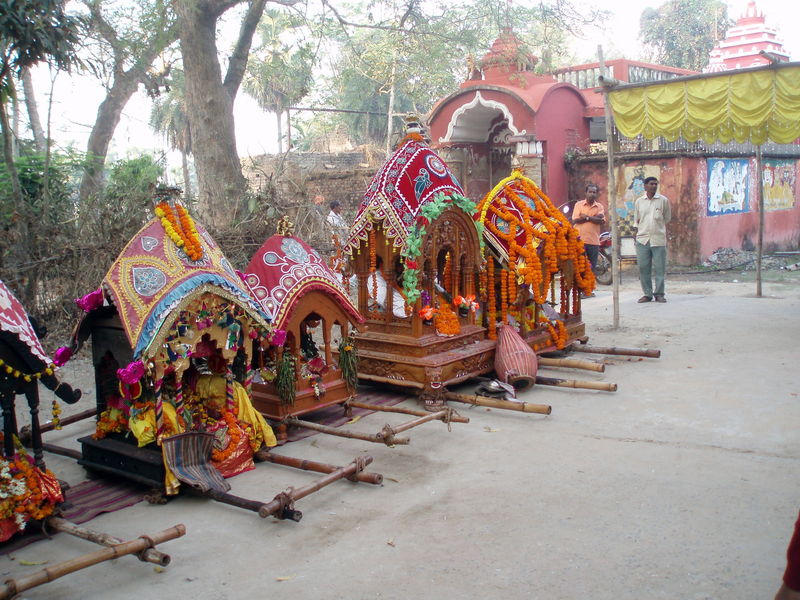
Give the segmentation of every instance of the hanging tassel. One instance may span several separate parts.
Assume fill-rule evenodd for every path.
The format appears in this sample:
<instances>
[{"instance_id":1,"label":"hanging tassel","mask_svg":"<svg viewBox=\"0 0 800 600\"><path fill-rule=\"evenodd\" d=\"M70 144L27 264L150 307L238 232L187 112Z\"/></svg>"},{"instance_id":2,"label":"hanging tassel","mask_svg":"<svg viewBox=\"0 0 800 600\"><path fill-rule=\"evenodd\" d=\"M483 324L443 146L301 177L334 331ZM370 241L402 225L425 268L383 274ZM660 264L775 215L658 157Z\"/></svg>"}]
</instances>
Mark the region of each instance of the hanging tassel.
<instances>
[{"instance_id":1,"label":"hanging tassel","mask_svg":"<svg viewBox=\"0 0 800 600\"><path fill-rule=\"evenodd\" d=\"M164 430L163 415L163 401L161 391L162 389L163 379L160 379L155 382L154 388L155 402L157 436L157 441L158 445L161 445Z\"/></svg>"},{"instance_id":2,"label":"hanging tassel","mask_svg":"<svg viewBox=\"0 0 800 600\"><path fill-rule=\"evenodd\" d=\"M234 392L233 375L229 365L226 372L226 406L228 411L235 414L234 407Z\"/></svg>"}]
</instances>

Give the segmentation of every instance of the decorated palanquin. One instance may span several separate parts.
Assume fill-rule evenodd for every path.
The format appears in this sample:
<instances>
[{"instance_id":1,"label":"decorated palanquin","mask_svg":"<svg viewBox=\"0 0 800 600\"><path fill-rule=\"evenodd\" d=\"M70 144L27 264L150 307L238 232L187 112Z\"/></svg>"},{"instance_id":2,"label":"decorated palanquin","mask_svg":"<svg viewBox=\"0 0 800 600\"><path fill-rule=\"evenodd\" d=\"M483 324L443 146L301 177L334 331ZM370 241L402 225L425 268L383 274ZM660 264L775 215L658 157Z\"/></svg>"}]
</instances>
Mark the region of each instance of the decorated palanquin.
<instances>
[{"instance_id":1,"label":"decorated palanquin","mask_svg":"<svg viewBox=\"0 0 800 600\"><path fill-rule=\"evenodd\" d=\"M254 353L274 341L268 313L252 298L245 284L206 230L192 219L180 203L167 193L157 204L154 217L130 241L108 271L99 289L76 301L86 313L74 331L71 346L62 349L66 360L91 336L97 393L98 421L94 435L82 438L82 458L79 462L91 470L111 472L172 493L178 492L182 465L195 453L187 470L203 466L204 443L212 436L211 464L224 478L252 468L254 452L277 443L267 421L252 406L249 395ZM227 484L211 472L211 487L225 492Z\"/></svg>"},{"instance_id":2,"label":"decorated palanquin","mask_svg":"<svg viewBox=\"0 0 800 600\"><path fill-rule=\"evenodd\" d=\"M477 217L482 225L485 243L486 271L482 275L481 295L486 304L484 319L490 338L496 338L498 325L506 324L513 326L533 349L539 353L565 348L568 343L584 336L585 326L581 319L581 293L590 294L596 286L593 273L576 230L535 183L516 169L511 176L501 181L479 204Z\"/></svg>"},{"instance_id":3,"label":"decorated palanquin","mask_svg":"<svg viewBox=\"0 0 800 600\"><path fill-rule=\"evenodd\" d=\"M244 275L245 282L264 310L272 314L275 331L286 342L281 346L272 346L254 351L252 366L256 373L252 388L253 406L263 414L277 421L343 402L355 394L357 380L355 351L351 337L351 327L356 327L364 321L333 272L314 249L291 233L290 223L283 220L284 231L269 238L253 256ZM278 437L283 437L285 425L279 424Z\"/></svg>"},{"instance_id":4,"label":"decorated palanquin","mask_svg":"<svg viewBox=\"0 0 800 600\"><path fill-rule=\"evenodd\" d=\"M2 404L3 430L0 436L3 450L0 459L0 543L25 529L29 522L41 520L52 514L57 504L63 501L61 487L55 476L47 469L43 459L41 431L38 414L39 404L38 387L39 381L56 393L57 397L69 403L75 403L82 393L59 381L55 373L57 367L44 350L33 324L23 306L5 284L0 280L0 400ZM30 413L33 457L28 454L19 441L15 400L17 395L25 395ZM54 424L58 427L60 409L58 400L54 398L52 410Z\"/></svg>"},{"instance_id":5,"label":"decorated palanquin","mask_svg":"<svg viewBox=\"0 0 800 600\"><path fill-rule=\"evenodd\" d=\"M374 177L363 199L344 248L351 257L355 275L346 281L358 288L358 311L366 317L367 330L353 335L359 354L358 376L363 380L406 387L421 393L428 408L443 403L444 386L492 371L494 345L477 317L480 304L477 300L482 263L480 224L473 219L476 205L468 199L445 163L424 142L421 136L412 133L407 137Z\"/></svg>"}]
</instances>

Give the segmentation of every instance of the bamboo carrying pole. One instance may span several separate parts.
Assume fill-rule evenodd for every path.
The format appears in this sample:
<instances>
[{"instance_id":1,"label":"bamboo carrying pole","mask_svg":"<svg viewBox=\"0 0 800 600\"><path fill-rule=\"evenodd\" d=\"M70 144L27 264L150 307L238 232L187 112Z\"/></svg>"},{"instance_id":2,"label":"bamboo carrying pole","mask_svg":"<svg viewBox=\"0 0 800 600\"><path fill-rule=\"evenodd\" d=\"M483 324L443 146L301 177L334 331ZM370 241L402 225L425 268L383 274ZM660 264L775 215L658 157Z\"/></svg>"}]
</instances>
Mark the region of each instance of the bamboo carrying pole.
<instances>
[{"instance_id":1,"label":"bamboo carrying pole","mask_svg":"<svg viewBox=\"0 0 800 600\"><path fill-rule=\"evenodd\" d=\"M354 474L358 472L365 466L372 462L372 457L367 455L362 457L348 465L337 469L324 477L320 478L308 485L300 488L290 488L279 494L271 501L265 505L258 511L260 516L264 518L277 513L283 512L287 509L291 512L298 513L301 517L302 513L293 510L292 505L294 501L301 499L338 480Z\"/></svg>"},{"instance_id":2,"label":"bamboo carrying pole","mask_svg":"<svg viewBox=\"0 0 800 600\"><path fill-rule=\"evenodd\" d=\"M577 352L627 356L636 356L652 358L660 358L661 352L657 349L644 349L632 348L610 347L597 347L585 345L572 345L570 349Z\"/></svg>"},{"instance_id":3,"label":"bamboo carrying pole","mask_svg":"<svg viewBox=\"0 0 800 600\"><path fill-rule=\"evenodd\" d=\"M287 424L306 428L337 436L377 443L387 443L387 439L380 434L365 434L342 430L338 428L323 425L299 419L295 417L291 417L285 420ZM405 445L409 443L409 438L394 438L390 443L396 445Z\"/></svg>"},{"instance_id":4,"label":"bamboo carrying pole","mask_svg":"<svg viewBox=\"0 0 800 600\"><path fill-rule=\"evenodd\" d=\"M425 384L421 382L417 382L412 380L401 380L403 381L382 376L367 374L359 374L359 379L392 385L400 387L412 387L418 389L425 389Z\"/></svg>"},{"instance_id":5,"label":"bamboo carrying pole","mask_svg":"<svg viewBox=\"0 0 800 600\"><path fill-rule=\"evenodd\" d=\"M55 517L51 516L46 519L45 524L47 528L74 536L104 546L112 546L124 543L124 541L108 534L85 528L59 517ZM140 561L152 563L161 566L168 566L172 557L153 548L148 548L143 552L136 554Z\"/></svg>"},{"instance_id":6,"label":"bamboo carrying pole","mask_svg":"<svg viewBox=\"0 0 800 600\"><path fill-rule=\"evenodd\" d=\"M304 470L328 474L335 471L341 467L324 463L275 454L271 452L263 453L263 459L272 463ZM379 485L383 483L383 477L380 473L366 472L360 472L355 475L355 479L360 482L369 483Z\"/></svg>"},{"instance_id":7,"label":"bamboo carrying pole","mask_svg":"<svg viewBox=\"0 0 800 600\"><path fill-rule=\"evenodd\" d=\"M7 579L0 587L0 599L10 598L24 591L96 564L130 554L141 552L158 544L167 541L183 536L186 530L184 524L179 524L171 528L149 536L141 536L135 540L128 541L59 563L18 579Z\"/></svg>"},{"instance_id":8,"label":"bamboo carrying pole","mask_svg":"<svg viewBox=\"0 0 800 600\"><path fill-rule=\"evenodd\" d=\"M541 385L546 385L560 387L565 387L583 389L588 389L613 392L617 391L617 384L613 383L597 382L574 380L536 376L536 384Z\"/></svg>"},{"instance_id":9,"label":"bamboo carrying pole","mask_svg":"<svg viewBox=\"0 0 800 600\"><path fill-rule=\"evenodd\" d=\"M399 413L417 416L426 416L432 413L401 407L393 406L373 405L356 401L350 401L348 406L375 411ZM458 415L451 415L450 422L469 423L469 418Z\"/></svg>"},{"instance_id":10,"label":"bamboo carrying pole","mask_svg":"<svg viewBox=\"0 0 800 600\"><path fill-rule=\"evenodd\" d=\"M447 392L445 396L447 400L457 401L474 405L500 409L514 410L521 412L550 415L553 408L549 405L536 404L495 398L484 396L460 394L453 392Z\"/></svg>"},{"instance_id":11,"label":"bamboo carrying pole","mask_svg":"<svg viewBox=\"0 0 800 600\"><path fill-rule=\"evenodd\" d=\"M546 366L572 368L603 373L605 370L605 365L596 362L573 359L561 359L542 357L538 357L538 366Z\"/></svg>"}]
</instances>

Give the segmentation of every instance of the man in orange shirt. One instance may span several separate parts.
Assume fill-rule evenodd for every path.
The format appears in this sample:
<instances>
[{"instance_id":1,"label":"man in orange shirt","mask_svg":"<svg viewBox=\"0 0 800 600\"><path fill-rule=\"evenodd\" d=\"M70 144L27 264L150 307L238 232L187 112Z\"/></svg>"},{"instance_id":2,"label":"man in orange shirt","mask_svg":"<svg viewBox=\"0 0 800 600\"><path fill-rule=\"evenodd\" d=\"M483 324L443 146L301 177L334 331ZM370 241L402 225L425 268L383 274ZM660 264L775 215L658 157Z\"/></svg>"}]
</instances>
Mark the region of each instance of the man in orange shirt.
<instances>
[{"instance_id":1,"label":"man in orange shirt","mask_svg":"<svg viewBox=\"0 0 800 600\"><path fill-rule=\"evenodd\" d=\"M596 184L590 183L586 185L585 199L577 202L574 207L572 217L573 224L577 229L584 244L586 254L594 273L596 267L600 246L599 236L601 232L601 227L605 224L604 209L596 200L598 193L598 188Z\"/></svg>"}]
</instances>

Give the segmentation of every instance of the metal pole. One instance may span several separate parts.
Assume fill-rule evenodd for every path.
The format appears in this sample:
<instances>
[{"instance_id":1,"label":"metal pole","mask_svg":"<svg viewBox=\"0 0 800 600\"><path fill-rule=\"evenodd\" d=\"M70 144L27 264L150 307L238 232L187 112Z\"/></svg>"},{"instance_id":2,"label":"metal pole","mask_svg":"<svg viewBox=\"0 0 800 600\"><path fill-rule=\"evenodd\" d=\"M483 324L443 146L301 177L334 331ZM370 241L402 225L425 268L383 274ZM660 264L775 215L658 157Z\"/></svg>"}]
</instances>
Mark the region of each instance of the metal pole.
<instances>
[{"instance_id":1,"label":"metal pole","mask_svg":"<svg viewBox=\"0 0 800 600\"><path fill-rule=\"evenodd\" d=\"M613 311L613 328L618 329L620 324L619 311L619 257L620 245L618 217L616 207L616 190L614 162L613 116L610 106L607 87L603 85L604 110L605 114L605 126L607 142L608 186L607 192L609 216L611 223L612 245L612 258L611 262L612 276ZM601 73L605 76L605 68L602 45L598 45L598 54Z\"/></svg>"},{"instance_id":2,"label":"metal pole","mask_svg":"<svg viewBox=\"0 0 800 600\"><path fill-rule=\"evenodd\" d=\"M762 151L761 145L757 145L756 148L757 191L759 216L759 224L757 240L756 275L756 297L762 297L762 264L764 221L763 176Z\"/></svg>"}]
</instances>

